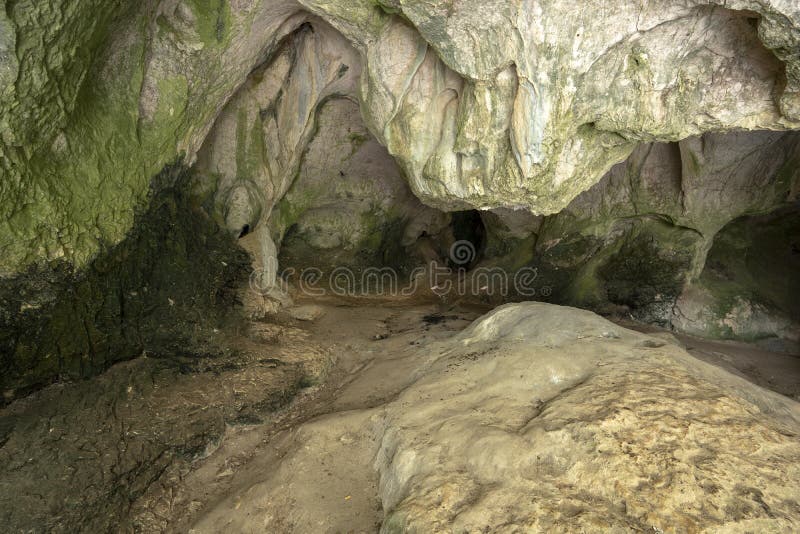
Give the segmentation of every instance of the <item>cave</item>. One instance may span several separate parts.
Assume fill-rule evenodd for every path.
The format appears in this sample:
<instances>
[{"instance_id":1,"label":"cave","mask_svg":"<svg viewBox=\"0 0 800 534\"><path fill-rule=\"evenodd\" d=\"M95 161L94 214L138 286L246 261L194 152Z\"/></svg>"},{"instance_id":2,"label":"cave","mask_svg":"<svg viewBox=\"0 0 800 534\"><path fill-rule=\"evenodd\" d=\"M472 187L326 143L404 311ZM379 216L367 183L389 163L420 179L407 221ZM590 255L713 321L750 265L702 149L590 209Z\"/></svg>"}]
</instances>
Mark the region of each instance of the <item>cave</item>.
<instances>
[{"instance_id":1,"label":"cave","mask_svg":"<svg viewBox=\"0 0 800 534\"><path fill-rule=\"evenodd\" d=\"M0 12L0 434L0 532L800 532L800 59L800 8L790 1L603 2L583 6L536 0L329 0L8 0Z\"/></svg>"}]
</instances>

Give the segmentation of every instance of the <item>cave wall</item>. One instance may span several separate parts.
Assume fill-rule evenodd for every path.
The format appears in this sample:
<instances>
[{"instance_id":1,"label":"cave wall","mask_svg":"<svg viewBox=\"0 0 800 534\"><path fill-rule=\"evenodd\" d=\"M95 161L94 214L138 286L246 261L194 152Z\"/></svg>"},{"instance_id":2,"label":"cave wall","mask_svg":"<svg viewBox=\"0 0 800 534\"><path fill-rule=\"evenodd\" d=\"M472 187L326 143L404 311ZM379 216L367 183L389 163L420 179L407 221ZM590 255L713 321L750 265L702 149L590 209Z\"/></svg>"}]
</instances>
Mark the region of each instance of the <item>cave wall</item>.
<instances>
[{"instance_id":1,"label":"cave wall","mask_svg":"<svg viewBox=\"0 0 800 534\"><path fill-rule=\"evenodd\" d=\"M228 352L218 332L240 320L234 309L240 299L240 289L250 274L250 259L187 193L189 176L185 167L177 163L165 169L153 182L152 199L147 209L138 214L136 227L123 241L100 254L84 269L77 270L67 262L59 262L46 268L34 268L0 285L0 406L54 381L88 378L106 370L115 363L142 356L158 359L166 366L178 368L206 357L214 357Z\"/></svg>"},{"instance_id":2,"label":"cave wall","mask_svg":"<svg viewBox=\"0 0 800 534\"><path fill-rule=\"evenodd\" d=\"M0 285L3 293L5 390L14 392L64 376L85 376L140 352L146 344L125 334L127 296L106 309L107 296L158 280L157 269L174 272L131 244L154 237L165 256L185 260L192 246L234 254L233 238L251 254L268 284L276 281L276 258L301 265L311 256L356 266L391 261L412 251L418 260L441 257L447 246L414 243L422 235L448 241L449 211L481 209L486 227L486 257L489 264L535 267L558 301L623 314L700 333L746 338L791 337L795 312L761 291L748 306L726 300L710 269L741 273L733 279L759 279L723 259L735 257L725 230L743 236L731 220L785 224L761 217L796 199L798 154L796 129L800 128L800 6L790 0L614 2L576 7L548 0L423 2L411 0L161 0L96 2L15 0L0 11ZM155 226L146 215L163 204L159 173L177 160L188 169L181 211L201 218L196 236ZM209 283L209 295L238 277L200 263L195 284ZM727 316L740 309L764 310L758 328L729 327ZM145 328L158 330L164 298L141 308ZM64 332L87 332L65 349L55 325ZM39 346L19 335L27 328L48 341ZM209 220L225 229L208 246ZM131 270L130 283L113 282L113 276ZM70 308L94 299L83 312ZM176 257L170 245L186 243ZM716 246L714 267L705 260Z\"/></svg>"},{"instance_id":3,"label":"cave wall","mask_svg":"<svg viewBox=\"0 0 800 534\"><path fill-rule=\"evenodd\" d=\"M723 228L715 238L702 273L696 281L687 288L676 303L673 324L679 330L701 336L759 342L773 349L800 352L800 280L797 274L800 270L800 205L796 200L787 206L765 215L747 215L734 220Z\"/></svg>"},{"instance_id":4,"label":"cave wall","mask_svg":"<svg viewBox=\"0 0 800 534\"><path fill-rule=\"evenodd\" d=\"M328 273L340 266L356 271L370 266L411 266L422 257L407 254L419 234L437 235L451 222L448 215L425 205L412 194L401 167L365 126L359 107L358 86L362 68L359 52L337 31L322 20L313 17L284 40L274 58L251 73L241 90L225 105L198 155L191 188L197 203L206 205L214 218L253 255L255 270L269 270L258 284L272 296L285 301L285 295L277 295L277 270L316 268Z\"/></svg>"},{"instance_id":5,"label":"cave wall","mask_svg":"<svg viewBox=\"0 0 800 534\"><path fill-rule=\"evenodd\" d=\"M793 351L800 328L800 315L791 303L800 295L794 284L791 228L798 222L796 206L800 184L800 135L796 132L741 132L724 134L708 134L674 143L656 143L639 146L627 161L614 167L600 182L574 199L564 211L548 217L530 217L498 209L483 216L490 234L489 257L483 264L512 270L524 264L537 270L539 284L550 287L550 301L626 316L699 335L748 340L773 339L790 342L784 348ZM742 266L745 256L772 267L754 275L749 267ZM719 281L718 272L727 272L727 282Z\"/></svg>"},{"instance_id":6,"label":"cave wall","mask_svg":"<svg viewBox=\"0 0 800 534\"><path fill-rule=\"evenodd\" d=\"M0 12L0 114L3 118L0 203L0 272L10 276L35 263L61 258L84 267L101 248L125 238L137 209L147 202L150 179L182 153L191 164L221 109L255 68L272 58L284 38L308 21L309 11L331 23L356 49L364 67L358 81L358 97L367 127L400 163L415 194L427 204L449 210L479 207L523 206L541 214L556 213L628 155L642 141L674 141L707 131L797 128L800 110L800 9L793 0L677 1L642 4L611 2L577 8L546 0L476 2L471 0L437 3L415 1L169 0L94 2L67 0L55 3L17 0Z\"/></svg>"}]
</instances>

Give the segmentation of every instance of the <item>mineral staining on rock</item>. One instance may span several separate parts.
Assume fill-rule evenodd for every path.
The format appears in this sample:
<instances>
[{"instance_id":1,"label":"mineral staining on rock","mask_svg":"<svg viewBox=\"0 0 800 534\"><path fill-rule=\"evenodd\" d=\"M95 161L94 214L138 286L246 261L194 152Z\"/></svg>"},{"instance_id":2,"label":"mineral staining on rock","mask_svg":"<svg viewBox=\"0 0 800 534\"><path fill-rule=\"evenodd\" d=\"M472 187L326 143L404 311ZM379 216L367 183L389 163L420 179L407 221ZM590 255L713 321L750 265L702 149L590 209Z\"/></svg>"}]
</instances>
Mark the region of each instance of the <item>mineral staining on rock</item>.
<instances>
[{"instance_id":1,"label":"mineral staining on rock","mask_svg":"<svg viewBox=\"0 0 800 534\"><path fill-rule=\"evenodd\" d=\"M783 348L795 353L800 349L800 311L797 297L800 293L799 281L796 274L800 268L800 215L797 203L766 215L745 216L733 221L718 234L708 255L705 269L695 284L687 288L676 304L675 326L682 331L712 337L766 342L777 348Z\"/></svg>"},{"instance_id":2,"label":"mineral staining on rock","mask_svg":"<svg viewBox=\"0 0 800 534\"><path fill-rule=\"evenodd\" d=\"M253 254L268 283L276 283L278 253L306 264L309 256L339 248L344 252L329 260L352 265L398 261L417 237L446 232L449 217L431 209L501 208L487 215L487 256L511 266L537 265L564 301L601 310L631 310L640 318L728 336L753 329L718 327L729 316L772 307L768 299L730 305L710 278L697 282L718 231L735 218L764 213L782 205L786 188L796 191L797 138L777 132L695 135L730 130L798 128L800 10L789 0L717 2L602 3L564 11L564 3L543 0L475 2L293 0L171 0L140 2L39 2L19 0L0 12L0 273L11 290L30 267L50 284L59 279L52 261L79 273L134 231L131 227L153 199L152 177L179 158L193 167L192 201L202 205ZM42 295L3 310L6 318L31 309ZM56 372L51 360L18 387ZM790 310L788 322L766 330L786 333L794 327ZM674 301L680 294L684 319L675 322ZM683 140L677 145L638 143ZM625 166L607 170L630 155Z\"/></svg>"},{"instance_id":3,"label":"mineral staining on rock","mask_svg":"<svg viewBox=\"0 0 800 534\"><path fill-rule=\"evenodd\" d=\"M564 11L564 3L543 0L476 2L359 1L265 0L254 2L175 0L156 2L72 2L45 5L27 0L16 2L0 16L0 109L3 121L0 244L3 274L17 273L30 264L59 257L83 267L102 246L120 241L132 224L136 210L146 203L149 179L180 154L192 162L219 112L257 66L273 60L280 41L310 19L306 9L330 23L357 49L358 100L368 128L399 162L414 193L429 205L450 210L472 207L524 207L542 215L558 212L643 141L673 141L707 131L797 128L800 117L800 65L796 51L800 42L800 10L790 0L715 2L602 3Z\"/></svg>"},{"instance_id":4,"label":"mineral staining on rock","mask_svg":"<svg viewBox=\"0 0 800 534\"><path fill-rule=\"evenodd\" d=\"M335 2L306 2L314 11L347 28L366 51L364 102L368 122L408 172L412 189L429 204L452 209L469 205L477 207L526 206L539 213L556 213L622 159L641 141L675 140L709 130L790 128L798 126L787 102L795 102L794 89L781 90L782 64L765 45L779 49L796 38L797 9L788 5L747 5L748 13L691 3L665 2L644 5L621 3L583 6L565 15L563 3L531 0L526 2L455 2L439 3L404 1L381 3L402 14L405 21L386 14L378 31L374 22L353 27L347 24L355 8L343 9ZM773 41L766 36L779 32L781 27L790 37ZM759 10L770 14L758 21Z\"/></svg>"},{"instance_id":5,"label":"mineral staining on rock","mask_svg":"<svg viewBox=\"0 0 800 534\"><path fill-rule=\"evenodd\" d=\"M480 266L533 269L555 301L716 337L744 339L795 350L800 342L798 205L800 130L800 5L794 0L677 0L572 4L554 0L62 0L14 0L0 8L0 403L0 452L6 480L25 488L23 498L4 490L3 518L24 529L108 528L167 468L182 469L220 440L227 423L254 423L322 375L327 361L312 346L277 361L261 345L291 331L261 322L258 339L226 339L252 266L270 291L277 287L279 266L316 267L390 265L401 270L416 261L441 258L461 234L481 243ZM798 405L695 361L672 342L627 331L585 311L535 304L502 307L447 343L405 346L416 370L384 405L324 417L300 428L288 462L250 490L258 505L227 503L206 512L197 531L246 526L256 516L260 528L318 528L319 460L349 454L338 475L374 491L366 517L383 510L382 531L518 529L797 530ZM96 382L45 389L24 402L13 401L56 380L86 378L139 355L154 356L113 368ZM290 308L288 320L322 321L317 309ZM181 398L175 412L161 410L159 390ZM63 425L84 429L90 414L102 422L97 432L63 432ZM263 513L274 503L285 504L288 518ZM5 444L24 450L49 444L18 459ZM267 295L284 305L290 299L277 289ZM54 480L41 493L31 486L48 477ZM59 458L56 472L48 470L47 454Z\"/></svg>"},{"instance_id":6,"label":"mineral staining on rock","mask_svg":"<svg viewBox=\"0 0 800 534\"><path fill-rule=\"evenodd\" d=\"M0 287L0 406L56 381L88 378L107 370L115 363L143 356L163 359L177 365L203 357L221 356L228 351L217 332L239 319L234 307L239 298L238 294L249 273L249 258L204 211L192 203L187 191L188 176L181 165L167 168L155 181L153 197L148 210L140 215L135 229L120 243L96 258L85 270L77 271L65 262L57 263L53 269L31 269Z\"/></svg>"},{"instance_id":7,"label":"mineral staining on rock","mask_svg":"<svg viewBox=\"0 0 800 534\"><path fill-rule=\"evenodd\" d=\"M7 38L16 38L16 55L4 54L3 70L18 66L9 78L17 81L1 94L0 111L6 124L2 146L3 188L0 192L0 248L3 252L0 270L5 275L16 273L29 264L62 258L79 267L85 266L102 247L118 243L131 228L135 212L146 204L151 179L166 165L182 154L191 162L222 104L230 97L276 41L295 26L287 19L293 10L279 1L250 5L205 1L177 2L70 2L64 3L14 2L3 27L13 28Z\"/></svg>"},{"instance_id":8,"label":"mineral staining on rock","mask_svg":"<svg viewBox=\"0 0 800 534\"><path fill-rule=\"evenodd\" d=\"M639 319L702 335L757 339L780 338L795 343L800 315L778 294L797 295L796 289L786 285L793 277L779 267L792 265L791 246L797 240L788 229L796 218L797 193L800 180L797 159L800 154L800 138L797 133L762 132L752 133L708 134L676 143L640 145L626 162L616 166L597 184L577 197L562 213L542 218L512 216L508 211L489 212L483 217L490 236L486 264L515 269L524 264L538 269L538 283L552 287L551 301L612 313L630 314ZM738 238L737 251L722 252L721 242L730 242L726 225L740 218L752 221L784 221L772 232L784 239ZM720 310L739 290L745 309L756 308L761 326L726 328L722 324L733 303ZM776 266L774 271L762 270L758 278L766 287L781 286L751 306L746 295L760 294L754 276L738 266L744 256L763 258L763 263ZM780 219L763 214L784 213ZM718 249L709 260L709 250Z\"/></svg>"}]
</instances>

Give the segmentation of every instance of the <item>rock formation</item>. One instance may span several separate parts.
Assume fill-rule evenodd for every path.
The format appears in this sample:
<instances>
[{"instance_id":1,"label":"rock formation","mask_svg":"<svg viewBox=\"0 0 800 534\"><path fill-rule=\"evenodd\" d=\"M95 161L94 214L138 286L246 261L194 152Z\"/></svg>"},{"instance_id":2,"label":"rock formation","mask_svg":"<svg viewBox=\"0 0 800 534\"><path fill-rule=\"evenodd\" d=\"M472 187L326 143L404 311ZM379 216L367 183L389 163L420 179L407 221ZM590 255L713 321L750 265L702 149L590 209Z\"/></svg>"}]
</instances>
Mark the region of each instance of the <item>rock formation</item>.
<instances>
[{"instance_id":1,"label":"rock formation","mask_svg":"<svg viewBox=\"0 0 800 534\"><path fill-rule=\"evenodd\" d=\"M585 311L537 303L501 306L451 340L413 348L426 356L417 360L413 381L390 401L373 409L345 411L315 419L287 436L279 465L258 475L251 485L203 513L195 532L271 530L305 532L318 528L372 530L376 514L381 522L380 532L463 531L501 532L562 530L689 531L792 530L797 520L795 480L800 449L794 433L800 418L798 403L756 387L717 368L695 360L671 339L634 333Z\"/></svg>"},{"instance_id":2,"label":"rock formation","mask_svg":"<svg viewBox=\"0 0 800 534\"><path fill-rule=\"evenodd\" d=\"M708 131L800 128L800 11L792 0L678 1L638 4L611 1L564 11L564 4L545 0L476 2L464 0L435 3L411 1L172 0L137 2L14 1L0 16L0 114L3 118L0 248L3 274L17 273L30 264L60 258L83 267L102 246L119 242L131 227L136 210L146 202L149 180L180 155L192 163L220 111L259 65L283 61L287 70L322 60L305 55L349 54L350 80L359 72L357 98L367 127L399 163L414 193L427 204L444 209L523 207L541 215L555 213L596 182L641 142L675 141ZM322 96L338 71L312 71L295 78L297 114L277 126L305 133L313 100ZM324 47L276 60L282 41L313 21L309 12L326 20L356 48L345 52L336 37L316 39Z\"/></svg>"},{"instance_id":3,"label":"rock formation","mask_svg":"<svg viewBox=\"0 0 800 534\"><path fill-rule=\"evenodd\" d=\"M792 351L800 341L797 273L799 243L800 131L800 7L795 0L667 0L656 2L604 1L575 6L552 0L126 0L7 0L0 14L0 387L4 403L58 380L93 376L116 362L143 354L220 353L208 332L238 319L230 315L240 301L257 316L289 302L278 275L282 266L388 266L404 271L431 260L442 260L459 234L480 236L478 266L533 270L549 291L533 297L628 317L700 335L756 341ZM265 300L241 296L248 270L241 247L248 252Z\"/></svg>"}]
</instances>

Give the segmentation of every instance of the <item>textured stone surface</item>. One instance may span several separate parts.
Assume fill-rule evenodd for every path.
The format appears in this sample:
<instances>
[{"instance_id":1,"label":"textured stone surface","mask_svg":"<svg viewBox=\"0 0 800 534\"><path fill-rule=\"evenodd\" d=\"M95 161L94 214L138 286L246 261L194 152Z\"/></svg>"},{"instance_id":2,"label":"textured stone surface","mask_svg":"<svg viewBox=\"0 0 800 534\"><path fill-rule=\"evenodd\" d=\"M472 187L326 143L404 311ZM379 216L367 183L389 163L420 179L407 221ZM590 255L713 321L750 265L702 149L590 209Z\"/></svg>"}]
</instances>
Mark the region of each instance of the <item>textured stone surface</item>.
<instances>
[{"instance_id":1,"label":"textured stone surface","mask_svg":"<svg viewBox=\"0 0 800 534\"><path fill-rule=\"evenodd\" d=\"M3 174L0 192L0 273L8 275L31 263L61 258L82 267L104 246L120 241L131 228L136 210L145 205L151 178L183 154L190 163L223 104L285 34L301 23L303 18L291 19L298 6L286 1L238 2L203 0L140 2L15 2L3 17L3 43L16 39L15 54L1 53L2 69L15 83L1 93L0 110L4 123L0 165Z\"/></svg>"},{"instance_id":2,"label":"textured stone surface","mask_svg":"<svg viewBox=\"0 0 800 534\"><path fill-rule=\"evenodd\" d=\"M347 9L331 1L303 2L357 38L367 57L362 93L366 115L379 137L407 169L413 190L428 203L449 208L464 206L527 206L540 213L554 213L599 179L613 165L626 157L639 141L676 140L708 130L796 127L797 78L782 88L783 66L768 47L787 63L787 73L795 72L798 9L789 2L727 2L726 9L700 2L664 2L642 5L620 2L575 7L552 1L492 2L457 1L438 3L412 1L382 2L385 12L401 12L406 22L390 14L366 16L372 8L369 2L348 3ZM358 5L363 15L352 25Z\"/></svg>"},{"instance_id":3,"label":"textured stone surface","mask_svg":"<svg viewBox=\"0 0 800 534\"><path fill-rule=\"evenodd\" d=\"M304 2L305 8L288 0L237 1L62 2L48 5L18 0L0 14L0 275L21 275L25 267L54 259L65 269L88 267L100 250L108 250L129 234L136 215L151 201L151 178L182 155L186 165L196 162L193 194L232 235L254 234L241 243L254 255L267 283L275 283L278 266L274 263L288 231L284 257L303 267L324 256L328 264L401 264L416 237L447 233L448 217L421 205L401 182L425 202L443 208L507 206L487 216L488 252L513 266L537 266L558 301L670 324L680 295L683 319L672 324L716 334L757 337L753 331L791 337L795 312L766 297L736 304L706 280L693 293L685 285L698 279L716 233L733 219L768 211L797 194L797 135L779 133L721 133L683 139L679 144L649 144L634 148L638 141L679 139L705 130L792 128L797 72L797 7L781 2L731 3L726 8L675 2L590 5L565 15L563 5L554 2ZM137 338L109 352L106 336L88 335L58 357L51 338L32 348L14 325L49 323L58 275L54 266L39 267L5 284L4 389L16 391L60 376L83 376L140 350ZM733 312L735 324L756 309L759 328L717 328ZM441 244L422 243L411 251L426 260L444 256ZM632 153L626 165L618 166L594 188L573 198L600 178L609 166ZM526 212L566 211L543 220ZM124 308L101 314L115 324ZM145 286L152 273L131 276ZM17 280L28 288L19 299Z\"/></svg>"},{"instance_id":4,"label":"textured stone surface","mask_svg":"<svg viewBox=\"0 0 800 534\"><path fill-rule=\"evenodd\" d=\"M358 97L367 126L403 167L413 191L426 203L443 208L523 206L542 214L558 212L643 141L673 141L706 131L797 128L800 115L799 9L792 0L739 0L732 2L671 1L654 3L608 2L577 7L546 0L476 2L471 0L445 2L304 0L301 5L290 0L151 0L144 2L63 2L48 4L22 0L0 14L0 109L3 123L0 240L2 274L16 273L28 264L59 257L84 266L104 244L119 242L132 225L135 211L146 202L149 179L181 153L191 163L221 109L257 66L273 59L281 40L309 19L304 8L327 20L353 44L363 65ZM322 71L319 85L310 87L318 96L326 82ZM327 49L306 51L325 57Z\"/></svg>"},{"instance_id":5,"label":"textured stone surface","mask_svg":"<svg viewBox=\"0 0 800 534\"><path fill-rule=\"evenodd\" d=\"M410 192L401 169L363 124L358 105L358 82L362 66L357 51L334 29L317 18L285 40L274 60L257 69L222 111L198 157L194 172L193 194L210 205L215 218L234 236L251 235L240 242L254 254L256 266L276 265L280 251L280 270L317 268L329 273L336 267L400 266L406 262L405 250L425 228L432 233L449 222L448 216L424 205ZM272 271L259 281L267 288L276 281Z\"/></svg>"},{"instance_id":6,"label":"textured stone surface","mask_svg":"<svg viewBox=\"0 0 800 534\"><path fill-rule=\"evenodd\" d=\"M502 306L451 339L419 346L410 384L375 408L345 411L314 419L285 437L277 465L206 512L194 527L196 532L280 530L300 533L346 525L350 529L372 531L376 514L375 496L382 507L381 532L544 531L548 530L673 531L792 531L797 529L800 404L753 385L721 369L701 362L664 338L634 333L586 311L537 303Z\"/></svg>"},{"instance_id":7,"label":"textured stone surface","mask_svg":"<svg viewBox=\"0 0 800 534\"><path fill-rule=\"evenodd\" d=\"M796 274L800 268L800 206L795 200L794 204L765 215L754 215L738 218L722 229L715 239L702 274L683 293L676 303L673 323L677 329L690 333L723 338L756 341L771 347L800 354L800 305L797 298L800 293L800 283Z\"/></svg>"},{"instance_id":8,"label":"textured stone surface","mask_svg":"<svg viewBox=\"0 0 800 534\"><path fill-rule=\"evenodd\" d=\"M85 269L77 272L67 263L57 264L55 269L30 270L0 287L0 406L56 381L84 379L103 372L116 363L148 354L174 361L191 360L225 351L218 343L218 331L239 319L236 306L240 286L247 284L249 257L206 214L187 199L185 174L177 168L163 172L159 179L162 184L133 231L119 244L98 257Z\"/></svg>"},{"instance_id":9,"label":"textured stone surface","mask_svg":"<svg viewBox=\"0 0 800 534\"><path fill-rule=\"evenodd\" d=\"M797 133L760 132L752 133L709 134L675 143L654 143L637 148L626 163L614 167L599 183L577 197L563 212L539 219L506 210L487 212L483 217L489 236L486 265L498 265L510 270L526 264L538 270L537 284L551 288L550 300L611 313L631 314L640 319L672 326L697 334L754 339L777 337L794 341L800 314L782 295L796 295L796 290L788 286L793 256L795 210L787 209L798 200L800 141ZM721 231L732 221L748 217L772 239L736 237L736 252L718 253L707 263L707 257ZM733 305L724 304L736 295L737 288L743 299L756 296L759 322L772 326L735 329L714 326L715 321L722 321ZM775 269L761 269L756 276L737 266L742 257L758 258ZM718 283L698 281L706 268L721 273L710 277ZM773 217L757 217L777 210L785 214L780 219ZM675 305L678 298L690 319ZM695 285L708 286L703 290L689 289Z\"/></svg>"}]
</instances>

